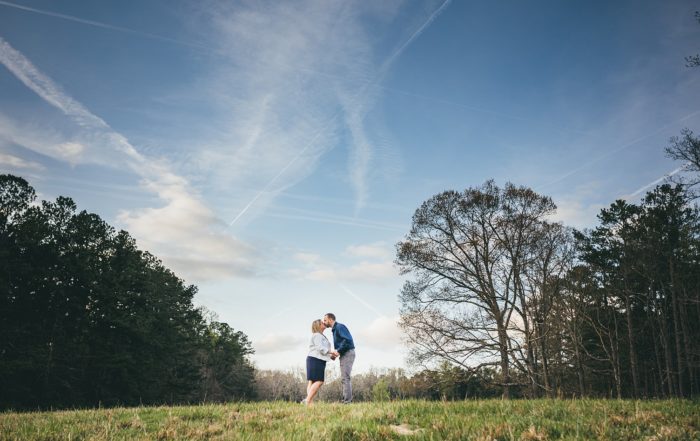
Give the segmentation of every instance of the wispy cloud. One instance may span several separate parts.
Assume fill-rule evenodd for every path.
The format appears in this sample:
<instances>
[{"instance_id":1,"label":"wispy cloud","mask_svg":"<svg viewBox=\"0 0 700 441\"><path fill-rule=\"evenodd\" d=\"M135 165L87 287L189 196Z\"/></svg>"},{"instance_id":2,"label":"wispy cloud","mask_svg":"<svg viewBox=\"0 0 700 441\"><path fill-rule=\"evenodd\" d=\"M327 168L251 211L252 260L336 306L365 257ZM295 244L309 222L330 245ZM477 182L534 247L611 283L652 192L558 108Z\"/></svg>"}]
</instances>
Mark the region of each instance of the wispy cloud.
<instances>
[{"instance_id":1,"label":"wispy cloud","mask_svg":"<svg viewBox=\"0 0 700 441\"><path fill-rule=\"evenodd\" d=\"M590 227L596 224L597 220L597 216L602 208L605 208L610 201L605 201L601 204L599 196L603 188L603 184L598 181L592 181L567 190L554 197L554 201L557 206L556 212L549 216L549 220L561 222L566 225L580 229Z\"/></svg>"},{"instance_id":2,"label":"wispy cloud","mask_svg":"<svg viewBox=\"0 0 700 441\"><path fill-rule=\"evenodd\" d=\"M370 324L365 327L360 329L353 337L361 344L365 347L370 347L381 350L396 350L403 347L402 340L402 332L398 325L399 321L399 316L390 317L386 316L382 316L374 319Z\"/></svg>"},{"instance_id":3,"label":"wispy cloud","mask_svg":"<svg viewBox=\"0 0 700 441\"><path fill-rule=\"evenodd\" d=\"M377 25L393 26L401 2L391 2L391 7L379 7L367 2L321 2L309 0L291 4L276 2L256 2L233 5L222 2L208 3L205 12L196 16L202 21L199 27L213 30L211 40L217 52L225 56L202 82L203 92L227 117L211 120L218 136L201 141L201 152L191 166L208 172L208 184L222 192L231 188L239 189L226 206L232 224L242 229L255 213L260 213L276 194L314 173L324 153L340 145L348 146L348 182L355 192L355 216L367 203L371 189L372 167L377 166L376 142L366 126L365 117L373 108L381 92L378 81L405 49L436 16L434 10L421 19L418 29L409 29L409 38L400 40L388 58L377 50ZM241 187L258 189L253 191L240 191ZM440 2L443 10L447 2Z\"/></svg>"},{"instance_id":4,"label":"wispy cloud","mask_svg":"<svg viewBox=\"0 0 700 441\"><path fill-rule=\"evenodd\" d=\"M397 280L399 276L398 270L393 263L391 249L382 243L361 245L353 245L346 248L345 254L350 260L342 263L336 260L327 259L316 253L300 252L293 256L294 260L301 263L303 267L297 267L290 271L291 276L304 280L343 283L358 283L381 284ZM341 285L343 290L349 290L345 286Z\"/></svg>"},{"instance_id":5,"label":"wispy cloud","mask_svg":"<svg viewBox=\"0 0 700 441\"><path fill-rule=\"evenodd\" d=\"M355 245L351 245L346 248L346 254L356 257L365 258L370 258L382 260L389 260L394 256L391 248L387 246L385 242L376 242L378 243Z\"/></svg>"},{"instance_id":6,"label":"wispy cloud","mask_svg":"<svg viewBox=\"0 0 700 441\"><path fill-rule=\"evenodd\" d=\"M297 351L302 348L307 343L307 339L298 335L279 333L269 333L258 339L254 339L252 343L255 350L256 354L269 354L288 351Z\"/></svg>"},{"instance_id":7,"label":"wispy cloud","mask_svg":"<svg viewBox=\"0 0 700 441\"><path fill-rule=\"evenodd\" d=\"M108 148L124 154L139 165L146 162L144 157L140 155L124 136L112 130L106 122L92 113L80 103L66 93L47 76L42 73L23 55L0 36L0 62L26 86L49 104L57 108L81 128L89 131L95 141L105 144ZM86 149L74 142L60 145L57 148L69 157L74 157L82 153Z\"/></svg>"},{"instance_id":8,"label":"wispy cloud","mask_svg":"<svg viewBox=\"0 0 700 441\"><path fill-rule=\"evenodd\" d=\"M555 179L547 183L536 188L537 191L541 191L555 184L559 183L589 167L613 155L629 148L647 139L664 132L666 130L692 118L696 115L700 114L700 110L697 110L674 121L667 123L636 138L630 141L614 147L602 154L572 169Z\"/></svg>"},{"instance_id":9,"label":"wispy cloud","mask_svg":"<svg viewBox=\"0 0 700 441\"><path fill-rule=\"evenodd\" d=\"M28 12L52 17L109 30L125 33L175 44L187 46L199 49L209 50L209 47L195 43L189 42L138 30L114 25L106 23L82 18L71 15L54 12L0 0L0 6L3 6Z\"/></svg>"},{"instance_id":10,"label":"wispy cloud","mask_svg":"<svg viewBox=\"0 0 700 441\"><path fill-rule=\"evenodd\" d=\"M293 220L299 220L348 226L371 229L399 232L405 232L407 227L406 225L376 221L362 218L330 214L325 212L320 212L312 210L306 210L294 208L288 208L283 210L273 209L267 211L265 216Z\"/></svg>"},{"instance_id":11,"label":"wispy cloud","mask_svg":"<svg viewBox=\"0 0 700 441\"><path fill-rule=\"evenodd\" d=\"M307 280L320 281L340 281L366 283L379 283L388 281L398 276L398 271L391 262L368 262L365 261L345 267L337 267L329 266L319 267L308 272L304 276Z\"/></svg>"},{"instance_id":12,"label":"wispy cloud","mask_svg":"<svg viewBox=\"0 0 700 441\"><path fill-rule=\"evenodd\" d=\"M0 152L0 167L6 168L11 170L16 169L39 171L44 170L45 167L40 164L36 162L23 159L16 156Z\"/></svg>"},{"instance_id":13,"label":"wispy cloud","mask_svg":"<svg viewBox=\"0 0 700 441\"><path fill-rule=\"evenodd\" d=\"M0 61L26 86L46 102L59 110L80 128L81 137L93 142L92 150L99 149L101 156L117 156L120 160L112 166L124 165L142 178L142 184L145 189L157 195L165 203L163 207L124 211L119 215L119 219L145 247L160 257L180 275L197 281L251 273L253 269L254 254L250 248L221 230L224 225L190 188L187 180L174 173L165 161L148 158L140 154L123 135L113 130L108 124L66 93L47 76L42 73L23 55L0 37ZM57 156L69 161L77 161L88 150L85 145L77 142L63 142L56 146Z\"/></svg>"}]
</instances>

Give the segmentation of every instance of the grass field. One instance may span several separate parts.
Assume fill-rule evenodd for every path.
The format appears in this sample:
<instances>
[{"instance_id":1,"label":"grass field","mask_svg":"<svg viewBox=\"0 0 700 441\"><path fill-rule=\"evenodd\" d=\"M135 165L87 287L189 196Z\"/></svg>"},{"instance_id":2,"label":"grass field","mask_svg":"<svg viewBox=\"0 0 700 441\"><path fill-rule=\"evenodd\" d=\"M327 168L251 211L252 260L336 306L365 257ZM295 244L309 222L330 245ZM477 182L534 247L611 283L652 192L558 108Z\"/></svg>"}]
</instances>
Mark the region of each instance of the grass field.
<instances>
[{"instance_id":1,"label":"grass field","mask_svg":"<svg viewBox=\"0 0 700 441\"><path fill-rule=\"evenodd\" d=\"M242 403L173 407L148 407L24 413L0 412L0 440L110 440L114 439L199 440L209 439L332 440L411 439L520 440L589 439L612 440L700 440L700 402L683 401L550 400L478 401L450 402L402 401L380 403L360 403L349 405L319 403L311 409L298 404L279 402Z\"/></svg>"}]
</instances>

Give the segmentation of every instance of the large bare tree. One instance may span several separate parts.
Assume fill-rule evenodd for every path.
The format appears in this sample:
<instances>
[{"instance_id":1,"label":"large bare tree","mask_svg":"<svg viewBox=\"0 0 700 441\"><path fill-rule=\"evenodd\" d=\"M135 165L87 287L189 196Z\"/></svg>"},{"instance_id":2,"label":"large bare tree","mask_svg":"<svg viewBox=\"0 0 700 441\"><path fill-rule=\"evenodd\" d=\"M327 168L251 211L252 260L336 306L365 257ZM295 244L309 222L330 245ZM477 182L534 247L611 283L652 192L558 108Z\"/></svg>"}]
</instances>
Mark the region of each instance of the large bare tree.
<instances>
[{"instance_id":1,"label":"large bare tree","mask_svg":"<svg viewBox=\"0 0 700 441\"><path fill-rule=\"evenodd\" d=\"M473 371L487 365L497 366L500 370L504 398L508 398L513 381L511 370L513 363L527 371L532 383L537 386L537 370L534 354L537 333L532 328L528 313L533 281L538 280L549 283L548 277L535 276L536 269L542 272L542 262L534 263L545 251L543 239L552 240L551 225L546 220L556 207L550 198L539 195L531 189L508 184L502 189L491 180L479 187L467 189L463 192L447 191L430 198L415 212L411 230L403 241L397 244L397 262L403 273L414 276L405 283L401 296L401 325L412 348L414 362L447 361Z\"/></svg>"}]
</instances>

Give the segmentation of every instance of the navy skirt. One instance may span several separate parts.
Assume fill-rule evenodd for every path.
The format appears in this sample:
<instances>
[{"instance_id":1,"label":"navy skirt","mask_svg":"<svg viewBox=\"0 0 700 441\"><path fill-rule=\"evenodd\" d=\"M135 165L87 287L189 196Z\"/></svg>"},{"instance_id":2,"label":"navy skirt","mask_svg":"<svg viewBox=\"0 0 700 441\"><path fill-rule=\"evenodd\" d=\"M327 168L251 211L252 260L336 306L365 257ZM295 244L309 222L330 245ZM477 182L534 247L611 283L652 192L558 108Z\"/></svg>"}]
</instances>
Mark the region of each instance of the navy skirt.
<instances>
[{"instance_id":1,"label":"navy skirt","mask_svg":"<svg viewBox=\"0 0 700 441\"><path fill-rule=\"evenodd\" d=\"M325 381L325 373L326 361L311 356L307 356L306 362L306 366L307 380L312 382L319 381Z\"/></svg>"}]
</instances>

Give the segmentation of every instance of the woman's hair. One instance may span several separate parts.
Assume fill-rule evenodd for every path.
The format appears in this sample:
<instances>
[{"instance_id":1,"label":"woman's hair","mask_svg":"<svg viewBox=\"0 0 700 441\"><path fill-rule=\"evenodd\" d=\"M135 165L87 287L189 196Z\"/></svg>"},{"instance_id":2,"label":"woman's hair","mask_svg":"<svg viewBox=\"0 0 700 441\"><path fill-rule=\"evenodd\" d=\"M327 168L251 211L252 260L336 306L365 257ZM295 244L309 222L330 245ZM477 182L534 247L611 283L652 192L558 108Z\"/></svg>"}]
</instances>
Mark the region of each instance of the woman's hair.
<instances>
[{"instance_id":1,"label":"woman's hair","mask_svg":"<svg viewBox=\"0 0 700 441\"><path fill-rule=\"evenodd\" d=\"M317 319L312 322L312 326L311 327L312 333L322 333L322 321L321 319Z\"/></svg>"}]
</instances>

